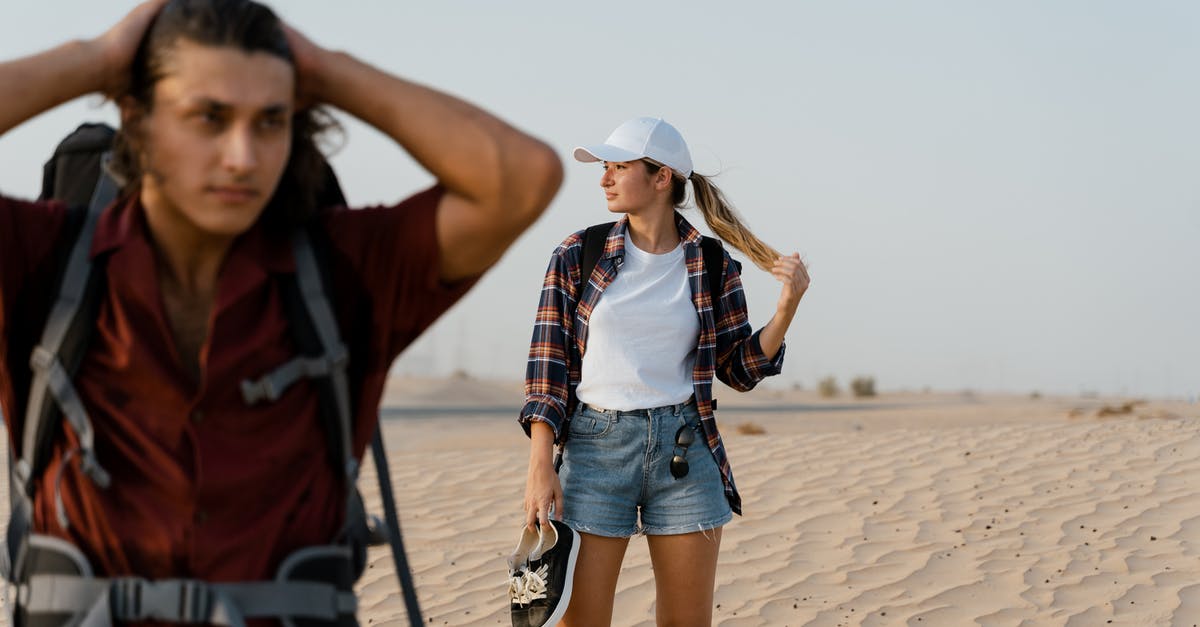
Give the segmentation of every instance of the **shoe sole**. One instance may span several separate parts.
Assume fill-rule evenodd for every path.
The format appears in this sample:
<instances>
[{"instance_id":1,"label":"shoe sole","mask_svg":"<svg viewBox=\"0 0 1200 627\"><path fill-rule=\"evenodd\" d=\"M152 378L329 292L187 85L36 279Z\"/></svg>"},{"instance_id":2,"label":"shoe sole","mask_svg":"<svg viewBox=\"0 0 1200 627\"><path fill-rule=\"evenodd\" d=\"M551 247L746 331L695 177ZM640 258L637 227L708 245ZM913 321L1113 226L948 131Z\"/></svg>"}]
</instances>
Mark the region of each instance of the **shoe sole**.
<instances>
[{"instance_id":1,"label":"shoe sole","mask_svg":"<svg viewBox=\"0 0 1200 627\"><path fill-rule=\"evenodd\" d=\"M541 627L553 626L557 624L564 616L569 604L573 589L573 576L577 563L577 559L580 543L580 535L573 529L569 529L572 535L572 545L570 553L568 557L568 566L566 575L564 588L555 610Z\"/></svg>"}]
</instances>

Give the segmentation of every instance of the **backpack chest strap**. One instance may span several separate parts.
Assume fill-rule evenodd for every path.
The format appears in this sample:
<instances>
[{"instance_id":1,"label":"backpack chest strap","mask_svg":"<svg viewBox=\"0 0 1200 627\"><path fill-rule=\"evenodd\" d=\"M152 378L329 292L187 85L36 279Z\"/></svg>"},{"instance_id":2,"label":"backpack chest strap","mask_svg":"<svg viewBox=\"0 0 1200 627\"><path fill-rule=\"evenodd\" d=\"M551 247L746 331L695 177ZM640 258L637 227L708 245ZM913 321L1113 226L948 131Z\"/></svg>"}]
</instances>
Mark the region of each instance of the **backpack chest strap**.
<instances>
[{"instance_id":1,"label":"backpack chest strap","mask_svg":"<svg viewBox=\"0 0 1200 627\"><path fill-rule=\"evenodd\" d=\"M241 384L243 399L247 405L254 405L261 401L272 402L278 401L286 389L302 379L321 379L331 376L340 369L344 369L348 361L348 354L344 346L338 345L336 354L313 357L298 356L257 380L243 380Z\"/></svg>"},{"instance_id":2,"label":"backpack chest strap","mask_svg":"<svg viewBox=\"0 0 1200 627\"><path fill-rule=\"evenodd\" d=\"M149 580L132 577L107 579L65 575L33 575L27 584L19 585L17 602L30 614L71 614L84 616L79 627L110 627L115 623L155 620L184 624L207 624L244 627L246 618L285 617L333 621L343 614L353 615L357 609L357 600L352 591L343 591L328 583L304 581L280 581L229 583L212 583L188 579Z\"/></svg>"}]
</instances>

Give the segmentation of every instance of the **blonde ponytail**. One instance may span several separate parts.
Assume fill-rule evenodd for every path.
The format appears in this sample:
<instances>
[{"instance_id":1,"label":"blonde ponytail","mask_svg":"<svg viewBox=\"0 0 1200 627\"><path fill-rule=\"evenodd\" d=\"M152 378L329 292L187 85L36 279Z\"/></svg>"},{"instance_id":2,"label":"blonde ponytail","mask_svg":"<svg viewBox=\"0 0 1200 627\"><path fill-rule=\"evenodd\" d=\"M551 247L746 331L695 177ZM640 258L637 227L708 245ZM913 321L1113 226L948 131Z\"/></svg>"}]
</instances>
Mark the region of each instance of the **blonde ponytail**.
<instances>
[{"instance_id":1,"label":"blonde ponytail","mask_svg":"<svg viewBox=\"0 0 1200 627\"><path fill-rule=\"evenodd\" d=\"M672 171L672 186L671 203L679 209L686 199L686 184L688 179L692 182L695 203L709 228L718 238L744 254L757 266L765 271L770 272L776 260L782 256L777 250L768 245L752 233L741 220L732 206L718 187L711 182L709 178L694 172L686 180L679 174ZM664 166L650 159L641 159L651 176Z\"/></svg>"},{"instance_id":2,"label":"blonde ponytail","mask_svg":"<svg viewBox=\"0 0 1200 627\"><path fill-rule=\"evenodd\" d=\"M695 203L709 228L715 235L729 245L745 254L754 264L768 273L781 254L752 233L740 219L736 212L719 188L703 175L693 172L689 178L692 183Z\"/></svg>"}]
</instances>

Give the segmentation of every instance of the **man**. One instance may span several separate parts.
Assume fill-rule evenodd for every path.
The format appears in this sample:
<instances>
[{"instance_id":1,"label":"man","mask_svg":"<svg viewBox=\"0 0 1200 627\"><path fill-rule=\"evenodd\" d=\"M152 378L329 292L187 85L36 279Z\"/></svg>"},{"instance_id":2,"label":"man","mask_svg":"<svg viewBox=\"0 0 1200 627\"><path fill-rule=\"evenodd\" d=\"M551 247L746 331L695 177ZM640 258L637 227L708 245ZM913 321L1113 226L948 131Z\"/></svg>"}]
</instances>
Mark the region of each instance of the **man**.
<instances>
[{"instance_id":1,"label":"man","mask_svg":"<svg viewBox=\"0 0 1200 627\"><path fill-rule=\"evenodd\" d=\"M0 65L0 134L62 102L97 91L115 98L123 119L113 166L126 179L120 197L100 216L90 252L104 276L94 333L73 382L93 424L95 458L111 478L107 488L98 485L81 463L86 442L70 427L57 439L33 501L33 531L68 541L82 552L98 575L233 581L269 580L284 558L301 547L331 542L344 517L344 484L323 460L325 446L316 387L306 382L290 387L276 402L248 405L239 388L295 356L278 278L297 272L288 237L297 223L328 235L331 299L350 358L350 388L355 408L352 454L359 459L371 437L387 371L393 359L465 291L545 209L561 182L561 166L550 148L468 103L380 71L346 54L325 50L278 21L270 11L248 0L154 0L140 5L104 34ZM0 398L10 433L20 433L30 378L28 340L14 335L44 318L54 297L53 263L68 212L62 204L0 198ZM315 150L316 105L333 105L391 136L437 179L437 185L392 207L361 210L312 206L313 179L323 164Z\"/></svg>"}]
</instances>

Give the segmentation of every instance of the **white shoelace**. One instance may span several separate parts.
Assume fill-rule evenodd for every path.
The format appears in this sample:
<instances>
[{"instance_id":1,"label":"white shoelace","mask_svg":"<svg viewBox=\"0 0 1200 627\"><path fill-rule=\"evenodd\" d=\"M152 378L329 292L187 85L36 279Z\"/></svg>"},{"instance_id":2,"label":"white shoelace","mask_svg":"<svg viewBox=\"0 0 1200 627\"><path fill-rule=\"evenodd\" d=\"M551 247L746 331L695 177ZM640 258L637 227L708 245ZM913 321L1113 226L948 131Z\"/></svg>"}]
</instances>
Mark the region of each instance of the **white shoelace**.
<instances>
[{"instance_id":1,"label":"white shoelace","mask_svg":"<svg viewBox=\"0 0 1200 627\"><path fill-rule=\"evenodd\" d=\"M528 570L514 572L509 579L509 594L513 602L525 606L535 600L546 598L547 589L546 582L548 575L548 564L544 564L536 571Z\"/></svg>"}]
</instances>

